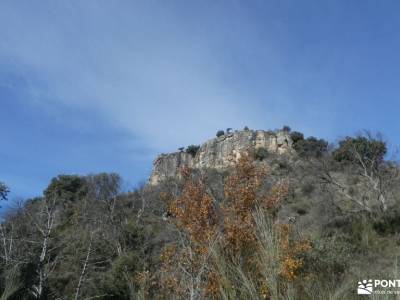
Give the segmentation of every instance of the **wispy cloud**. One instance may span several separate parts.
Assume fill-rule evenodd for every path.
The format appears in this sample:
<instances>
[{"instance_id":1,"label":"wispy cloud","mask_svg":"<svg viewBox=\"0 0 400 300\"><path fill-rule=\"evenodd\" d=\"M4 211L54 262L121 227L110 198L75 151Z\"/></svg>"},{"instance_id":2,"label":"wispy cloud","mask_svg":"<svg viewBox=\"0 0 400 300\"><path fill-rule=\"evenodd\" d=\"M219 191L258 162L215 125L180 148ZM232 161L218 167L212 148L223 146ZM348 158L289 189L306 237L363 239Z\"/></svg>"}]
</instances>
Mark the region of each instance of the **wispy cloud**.
<instances>
[{"instance_id":1,"label":"wispy cloud","mask_svg":"<svg viewBox=\"0 0 400 300\"><path fill-rule=\"evenodd\" d=\"M184 27L188 25L167 5L161 3L150 5L146 4L124 5L117 8L108 2L64 2L50 2L38 8L34 3L21 6L3 4L0 10L2 40L0 46L0 61L2 66L27 77L30 98L25 101L35 101L45 107L55 107L59 104L89 108L95 113L101 115L115 126L127 129L144 138L150 147L167 149L185 143L198 142L207 137L217 129L234 124L245 114L252 110L251 105L243 107L240 92L225 82L224 64L217 60L218 55L213 55L213 45L205 43L199 30L199 36Z\"/></svg>"}]
</instances>

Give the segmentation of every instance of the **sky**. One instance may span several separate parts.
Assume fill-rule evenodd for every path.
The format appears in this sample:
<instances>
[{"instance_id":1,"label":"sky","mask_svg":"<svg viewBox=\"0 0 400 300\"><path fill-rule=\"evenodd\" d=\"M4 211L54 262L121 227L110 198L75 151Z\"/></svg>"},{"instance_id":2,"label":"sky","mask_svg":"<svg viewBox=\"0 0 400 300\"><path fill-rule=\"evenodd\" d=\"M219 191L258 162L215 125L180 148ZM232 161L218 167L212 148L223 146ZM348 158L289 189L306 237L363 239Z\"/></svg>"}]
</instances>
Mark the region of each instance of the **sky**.
<instances>
[{"instance_id":1,"label":"sky","mask_svg":"<svg viewBox=\"0 0 400 300\"><path fill-rule=\"evenodd\" d=\"M273 129L287 125L306 134L328 139L332 142L363 129L382 132L391 145L400 145L400 98L400 34L399 1L340 0L336 1L239 0L101 1L26 1L2 0L0 6L0 180L8 184L15 199L39 196L54 176L61 174L86 174L100 172L118 172L129 189L147 180L155 157L160 153L173 151L182 146L201 143L214 136L218 129L232 128Z\"/></svg>"}]
</instances>

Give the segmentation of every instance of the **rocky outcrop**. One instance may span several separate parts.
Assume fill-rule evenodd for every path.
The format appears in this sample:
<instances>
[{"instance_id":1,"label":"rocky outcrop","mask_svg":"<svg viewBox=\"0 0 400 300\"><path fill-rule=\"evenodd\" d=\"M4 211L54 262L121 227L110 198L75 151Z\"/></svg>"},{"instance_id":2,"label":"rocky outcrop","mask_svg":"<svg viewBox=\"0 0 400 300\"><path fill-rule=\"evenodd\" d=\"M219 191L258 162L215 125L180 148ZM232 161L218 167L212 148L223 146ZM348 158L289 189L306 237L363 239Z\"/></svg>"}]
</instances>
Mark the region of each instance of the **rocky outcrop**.
<instances>
[{"instance_id":1,"label":"rocky outcrop","mask_svg":"<svg viewBox=\"0 0 400 300\"><path fill-rule=\"evenodd\" d=\"M169 177L180 177L180 168L185 167L200 169L223 169L231 166L238 161L242 153L246 152L250 153L255 151L259 148L264 148L269 152L280 154L286 153L292 151L292 141L288 132L284 131L277 131L277 132L258 130L244 130L230 133L209 140L202 145L195 156L182 151L168 154L162 154L156 158L153 164L153 170L150 179L150 184L156 184Z\"/></svg>"}]
</instances>

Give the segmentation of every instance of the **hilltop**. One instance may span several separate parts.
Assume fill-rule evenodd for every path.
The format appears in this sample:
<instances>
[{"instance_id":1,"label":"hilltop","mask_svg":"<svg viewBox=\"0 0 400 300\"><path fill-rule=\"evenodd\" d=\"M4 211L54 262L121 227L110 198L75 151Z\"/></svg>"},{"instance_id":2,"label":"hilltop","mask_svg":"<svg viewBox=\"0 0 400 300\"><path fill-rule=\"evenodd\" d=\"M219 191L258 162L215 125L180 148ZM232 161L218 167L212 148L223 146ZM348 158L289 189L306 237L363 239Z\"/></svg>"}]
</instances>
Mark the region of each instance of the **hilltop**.
<instances>
[{"instance_id":1,"label":"hilltop","mask_svg":"<svg viewBox=\"0 0 400 300\"><path fill-rule=\"evenodd\" d=\"M152 184L156 184L167 178L180 176L179 170L186 167L205 170L208 169L215 169L222 170L232 166L237 163L243 153L257 153L263 151L271 153L285 154L293 151L292 145L293 143L289 131L285 130L270 131L258 130L247 130L227 132L207 141L200 146L193 145L184 151L184 148L177 152L166 154L162 154L156 158L153 164L153 170L149 181Z\"/></svg>"}]
</instances>

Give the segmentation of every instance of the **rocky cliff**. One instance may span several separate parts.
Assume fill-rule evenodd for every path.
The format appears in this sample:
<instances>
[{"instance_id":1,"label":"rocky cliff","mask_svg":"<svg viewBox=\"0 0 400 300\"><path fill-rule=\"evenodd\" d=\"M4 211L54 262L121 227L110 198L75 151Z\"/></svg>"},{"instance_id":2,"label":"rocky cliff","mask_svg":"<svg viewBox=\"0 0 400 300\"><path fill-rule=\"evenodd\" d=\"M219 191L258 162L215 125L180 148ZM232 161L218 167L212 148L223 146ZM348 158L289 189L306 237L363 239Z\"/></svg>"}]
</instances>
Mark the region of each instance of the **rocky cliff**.
<instances>
[{"instance_id":1,"label":"rocky cliff","mask_svg":"<svg viewBox=\"0 0 400 300\"><path fill-rule=\"evenodd\" d=\"M206 169L210 168L219 169L223 169L233 165L239 159L241 154L245 152L253 152L260 148L264 148L269 152L281 154L292 151L292 141L288 132L284 131L277 131L277 132L258 130L244 130L225 134L219 137L213 138L202 144L195 155L190 154L183 151L166 154L162 154L156 158L153 164L153 170L149 180L152 185L156 184L169 177L179 177L181 167L187 167L201 169Z\"/></svg>"}]
</instances>

